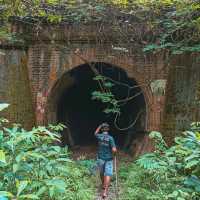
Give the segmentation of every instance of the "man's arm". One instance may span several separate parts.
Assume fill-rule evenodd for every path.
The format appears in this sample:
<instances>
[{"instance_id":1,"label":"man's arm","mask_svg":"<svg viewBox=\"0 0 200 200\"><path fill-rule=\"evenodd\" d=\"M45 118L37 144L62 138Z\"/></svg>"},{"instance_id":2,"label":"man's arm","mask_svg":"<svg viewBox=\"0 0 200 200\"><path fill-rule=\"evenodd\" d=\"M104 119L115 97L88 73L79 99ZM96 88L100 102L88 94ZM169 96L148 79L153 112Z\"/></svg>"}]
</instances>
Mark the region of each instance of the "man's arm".
<instances>
[{"instance_id":1,"label":"man's arm","mask_svg":"<svg viewBox=\"0 0 200 200\"><path fill-rule=\"evenodd\" d=\"M117 151L116 145L114 140L111 136L110 142L112 150L113 155L116 155Z\"/></svg>"},{"instance_id":2,"label":"man's arm","mask_svg":"<svg viewBox=\"0 0 200 200\"><path fill-rule=\"evenodd\" d=\"M117 148L115 147L113 147L112 150L113 155L116 155L117 152Z\"/></svg>"},{"instance_id":3,"label":"man's arm","mask_svg":"<svg viewBox=\"0 0 200 200\"><path fill-rule=\"evenodd\" d=\"M95 133L95 135L99 134L101 127L101 125L99 125L95 131L94 135Z\"/></svg>"}]
</instances>

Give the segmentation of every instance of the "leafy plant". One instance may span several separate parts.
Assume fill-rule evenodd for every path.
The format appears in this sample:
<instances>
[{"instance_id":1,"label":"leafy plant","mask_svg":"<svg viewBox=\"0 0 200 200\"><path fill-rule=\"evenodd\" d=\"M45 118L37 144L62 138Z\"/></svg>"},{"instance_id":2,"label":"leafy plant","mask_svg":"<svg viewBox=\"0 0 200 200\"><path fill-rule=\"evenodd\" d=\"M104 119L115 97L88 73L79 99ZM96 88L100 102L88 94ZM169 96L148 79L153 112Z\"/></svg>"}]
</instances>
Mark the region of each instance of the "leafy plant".
<instances>
[{"instance_id":1,"label":"leafy plant","mask_svg":"<svg viewBox=\"0 0 200 200\"><path fill-rule=\"evenodd\" d=\"M10 128L3 126L3 121L1 119L0 140L0 195L14 199L49 199L86 200L91 199L93 190L89 183L86 173L86 169L73 161L69 157L68 149L57 146L56 143L60 141L60 135L57 133L65 127L60 124L57 126L50 125L48 128L40 126L29 131L24 130L20 125L15 124ZM8 106L5 104L0 104L0 110Z\"/></svg>"},{"instance_id":2,"label":"leafy plant","mask_svg":"<svg viewBox=\"0 0 200 200\"><path fill-rule=\"evenodd\" d=\"M127 170L126 174L128 174L128 178L123 175L125 169L121 168L121 176L124 181L124 194L122 199L137 200L143 199L145 200L149 199L153 200L157 199L170 200L196 200L200 198L200 169L199 165L200 159L200 123L191 123L191 130L183 132L183 135L175 138L175 143L172 147L168 147L163 139L161 134L157 132L151 132L150 137L155 141L155 151L151 153L145 154L139 158L136 162L130 165Z\"/></svg>"},{"instance_id":3,"label":"leafy plant","mask_svg":"<svg viewBox=\"0 0 200 200\"><path fill-rule=\"evenodd\" d=\"M104 112L108 114L111 113L120 113L120 107L118 103L118 101L114 95L111 90L114 85L113 83L107 80L107 78L101 75L99 75L94 78L95 81L100 81L102 83L102 87L103 87L101 91L96 91L92 92L92 99L100 101L106 105L106 109L104 109Z\"/></svg>"}]
</instances>

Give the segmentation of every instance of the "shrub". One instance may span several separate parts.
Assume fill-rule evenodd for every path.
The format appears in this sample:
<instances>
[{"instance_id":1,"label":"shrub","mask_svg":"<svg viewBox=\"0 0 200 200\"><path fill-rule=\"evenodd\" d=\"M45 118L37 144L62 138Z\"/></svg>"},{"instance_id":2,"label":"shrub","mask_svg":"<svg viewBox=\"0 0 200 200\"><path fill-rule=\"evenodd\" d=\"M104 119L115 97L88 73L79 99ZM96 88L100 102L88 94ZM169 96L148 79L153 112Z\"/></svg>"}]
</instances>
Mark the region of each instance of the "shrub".
<instances>
[{"instance_id":1,"label":"shrub","mask_svg":"<svg viewBox=\"0 0 200 200\"><path fill-rule=\"evenodd\" d=\"M38 127L28 131L24 130L20 125L15 124L10 128L5 127L6 120L1 118L0 125L1 126L0 131L0 196L8 197L14 199L44 199L69 200L87 200L92 199L93 195L92 185L90 186L86 173L86 169L82 166L78 165L69 158L67 148L62 148L54 144L61 139L57 132L64 128L62 124L56 126L50 125L47 127ZM6 104L0 104L0 110L6 107Z\"/></svg>"},{"instance_id":2,"label":"shrub","mask_svg":"<svg viewBox=\"0 0 200 200\"><path fill-rule=\"evenodd\" d=\"M149 135L155 142L156 149L154 152L146 154L140 157L136 162L131 164L126 170L127 176L123 176L124 170L126 169L122 168L120 174L124 183L124 190L122 199L133 200L157 200L155 199L164 200L195 200L200 199L200 131L200 123L192 123L190 131L185 131L182 136L175 138L175 145L168 147L163 139L161 134L157 132L153 132Z\"/></svg>"}]
</instances>

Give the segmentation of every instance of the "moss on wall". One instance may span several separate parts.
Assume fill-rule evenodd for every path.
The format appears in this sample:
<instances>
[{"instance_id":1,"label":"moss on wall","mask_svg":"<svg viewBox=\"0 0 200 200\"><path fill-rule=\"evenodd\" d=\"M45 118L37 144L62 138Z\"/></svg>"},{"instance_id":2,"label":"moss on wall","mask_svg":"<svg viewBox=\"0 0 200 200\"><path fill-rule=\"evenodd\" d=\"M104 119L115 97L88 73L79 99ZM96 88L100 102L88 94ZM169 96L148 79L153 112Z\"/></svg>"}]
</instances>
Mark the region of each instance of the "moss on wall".
<instances>
[{"instance_id":1,"label":"moss on wall","mask_svg":"<svg viewBox=\"0 0 200 200\"><path fill-rule=\"evenodd\" d=\"M179 56L176 56L172 61L168 79L168 84L167 89L165 111L163 125L163 133L168 143L172 142L175 135L179 134L190 127L191 122L200 121L200 113L198 96L199 92L199 86L198 88L200 77L200 59L199 55L183 55Z\"/></svg>"},{"instance_id":2,"label":"moss on wall","mask_svg":"<svg viewBox=\"0 0 200 200\"><path fill-rule=\"evenodd\" d=\"M27 56L25 52L21 50L6 50L6 52L3 65L6 66L4 72L6 75L6 81L4 81L5 85L3 86L4 92L6 95L3 97L1 97L1 100L10 104L10 106L6 112L4 113L5 117L9 119L12 122L19 123L23 125L24 127L28 129L35 125L35 115L33 107L31 90L30 89L30 84L28 76L27 61Z\"/></svg>"}]
</instances>

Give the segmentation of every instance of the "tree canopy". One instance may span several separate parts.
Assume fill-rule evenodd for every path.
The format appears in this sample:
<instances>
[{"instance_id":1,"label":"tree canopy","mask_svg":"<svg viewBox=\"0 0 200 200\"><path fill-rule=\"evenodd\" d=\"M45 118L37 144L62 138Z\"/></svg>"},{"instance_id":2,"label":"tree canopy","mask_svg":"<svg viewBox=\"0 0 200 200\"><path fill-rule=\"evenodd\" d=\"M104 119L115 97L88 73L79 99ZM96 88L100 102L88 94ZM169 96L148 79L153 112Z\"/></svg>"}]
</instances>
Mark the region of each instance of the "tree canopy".
<instances>
[{"instance_id":1,"label":"tree canopy","mask_svg":"<svg viewBox=\"0 0 200 200\"><path fill-rule=\"evenodd\" d=\"M126 0L72 0L68 1L64 0L45 0L41 1L37 0L18 0L14 1L10 0L0 0L0 15L1 21L0 38L4 38L10 36L8 22L11 17L17 17L16 19L21 22L35 25L36 27L41 26L43 22L48 23L81 23L81 24L94 22L107 23L114 29L112 30L120 33L120 41L128 44L132 41L134 42L135 38L140 39L140 43L145 47L143 51L156 51L164 49L170 50L174 54L180 54L187 51L192 52L200 52L200 4L199 0L136 0L134 1ZM137 33L135 26L136 22L147 29L146 35L141 35L143 31Z\"/></svg>"}]
</instances>

